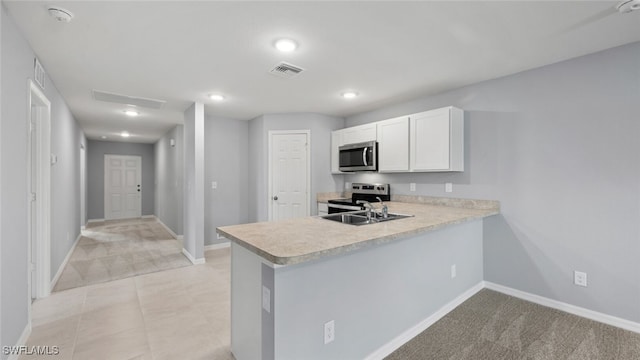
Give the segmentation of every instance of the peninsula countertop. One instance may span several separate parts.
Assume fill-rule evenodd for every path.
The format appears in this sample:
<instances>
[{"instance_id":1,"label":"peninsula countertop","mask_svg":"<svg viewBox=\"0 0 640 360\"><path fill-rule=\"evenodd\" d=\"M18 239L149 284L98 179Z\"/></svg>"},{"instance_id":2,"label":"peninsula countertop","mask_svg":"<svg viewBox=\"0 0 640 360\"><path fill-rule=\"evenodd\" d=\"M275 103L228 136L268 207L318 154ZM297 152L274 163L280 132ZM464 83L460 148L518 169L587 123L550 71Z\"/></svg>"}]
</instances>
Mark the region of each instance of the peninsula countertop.
<instances>
[{"instance_id":1,"label":"peninsula countertop","mask_svg":"<svg viewBox=\"0 0 640 360\"><path fill-rule=\"evenodd\" d=\"M218 227L217 232L274 264L281 265L290 265L354 251L366 247L408 237L452 225L479 219L500 213L498 201L426 197L394 196L391 202L386 202L390 212L415 216L401 219L359 226L350 225L324 219L318 216L314 216L271 222L264 222Z\"/></svg>"}]
</instances>

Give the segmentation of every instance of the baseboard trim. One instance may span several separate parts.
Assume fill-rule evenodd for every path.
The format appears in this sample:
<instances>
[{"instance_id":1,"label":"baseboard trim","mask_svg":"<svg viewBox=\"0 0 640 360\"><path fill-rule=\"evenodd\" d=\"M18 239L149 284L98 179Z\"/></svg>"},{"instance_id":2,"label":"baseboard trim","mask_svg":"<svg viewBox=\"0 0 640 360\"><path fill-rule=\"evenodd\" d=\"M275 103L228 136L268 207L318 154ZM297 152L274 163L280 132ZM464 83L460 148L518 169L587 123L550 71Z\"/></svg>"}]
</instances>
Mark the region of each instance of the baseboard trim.
<instances>
[{"instance_id":1,"label":"baseboard trim","mask_svg":"<svg viewBox=\"0 0 640 360\"><path fill-rule=\"evenodd\" d=\"M25 346L28 339L30 335L32 330L32 329L30 321L25 327L23 331L16 344L16 348L17 347ZM20 354L14 353L9 355L7 358L9 360L17 360L20 358Z\"/></svg>"},{"instance_id":2,"label":"baseboard trim","mask_svg":"<svg viewBox=\"0 0 640 360\"><path fill-rule=\"evenodd\" d=\"M183 255L184 255L190 260L192 264L196 265L205 264L206 261L204 257L203 258L195 259L184 247L182 250Z\"/></svg>"},{"instance_id":3,"label":"baseboard trim","mask_svg":"<svg viewBox=\"0 0 640 360\"><path fill-rule=\"evenodd\" d=\"M182 235L177 235L176 239L182 241L184 240L184 236Z\"/></svg>"},{"instance_id":4,"label":"baseboard trim","mask_svg":"<svg viewBox=\"0 0 640 360\"><path fill-rule=\"evenodd\" d=\"M53 290L57 282L60 278L71 256L78 244L82 236L82 233L80 232L74 242L71 248L67 254L63 261L59 267L54 277L51 281L50 288L50 292L53 292Z\"/></svg>"},{"instance_id":5,"label":"baseboard trim","mask_svg":"<svg viewBox=\"0 0 640 360\"><path fill-rule=\"evenodd\" d=\"M230 247L230 243L231 242L227 241L226 242L215 244L205 246L204 249L205 253L206 251L217 250L222 249Z\"/></svg>"},{"instance_id":6,"label":"baseboard trim","mask_svg":"<svg viewBox=\"0 0 640 360\"><path fill-rule=\"evenodd\" d=\"M91 219L87 220L87 224L89 224L99 222L103 222L105 221L104 217L103 219Z\"/></svg>"},{"instance_id":7,"label":"baseboard trim","mask_svg":"<svg viewBox=\"0 0 640 360\"><path fill-rule=\"evenodd\" d=\"M428 328L446 315L458 306L484 288L484 284L482 281L470 288L448 303L443 306L434 313L414 326L404 332L366 357L365 360L383 359L407 342Z\"/></svg>"},{"instance_id":8,"label":"baseboard trim","mask_svg":"<svg viewBox=\"0 0 640 360\"><path fill-rule=\"evenodd\" d=\"M158 218L157 216L153 215L151 215L150 218L153 217L168 233L175 239L180 240L178 235Z\"/></svg>"},{"instance_id":9,"label":"baseboard trim","mask_svg":"<svg viewBox=\"0 0 640 360\"><path fill-rule=\"evenodd\" d=\"M518 298L544 306L552 308L595 321L634 332L640 333L640 323L635 322L610 315L591 310L577 306L544 297L526 292L490 282L484 281L485 288Z\"/></svg>"},{"instance_id":10,"label":"baseboard trim","mask_svg":"<svg viewBox=\"0 0 640 360\"><path fill-rule=\"evenodd\" d=\"M140 217L143 219L150 219L154 218L156 219L158 218L154 215L144 215Z\"/></svg>"}]
</instances>

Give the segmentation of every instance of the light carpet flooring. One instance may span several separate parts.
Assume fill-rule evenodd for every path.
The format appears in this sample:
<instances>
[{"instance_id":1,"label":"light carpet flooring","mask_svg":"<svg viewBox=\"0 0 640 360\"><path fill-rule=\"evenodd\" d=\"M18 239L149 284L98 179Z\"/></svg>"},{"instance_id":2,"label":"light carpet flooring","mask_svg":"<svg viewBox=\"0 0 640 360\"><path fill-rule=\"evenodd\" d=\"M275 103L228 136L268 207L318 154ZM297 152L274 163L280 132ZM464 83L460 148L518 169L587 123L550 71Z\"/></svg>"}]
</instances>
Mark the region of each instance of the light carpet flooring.
<instances>
[{"instance_id":1,"label":"light carpet flooring","mask_svg":"<svg viewBox=\"0 0 640 360\"><path fill-rule=\"evenodd\" d=\"M485 360L501 360L505 359L524 360L594 360L598 359L623 360L640 360L640 334L627 331L485 289L475 295L386 358L390 360Z\"/></svg>"},{"instance_id":2,"label":"light carpet flooring","mask_svg":"<svg viewBox=\"0 0 640 360\"><path fill-rule=\"evenodd\" d=\"M191 265L190 261L182 254L182 244L171 236L160 223L153 219L132 219L126 220L107 221L92 224L84 230L78 243L54 288L57 291L110 281L158 271L176 268Z\"/></svg>"},{"instance_id":3,"label":"light carpet flooring","mask_svg":"<svg viewBox=\"0 0 640 360\"><path fill-rule=\"evenodd\" d=\"M47 298L33 302L32 318L33 328L26 346L60 346L59 356L22 356L21 359L114 359L212 359L231 360L230 345L230 249L206 251L206 264L191 266L57 292Z\"/></svg>"}]
</instances>

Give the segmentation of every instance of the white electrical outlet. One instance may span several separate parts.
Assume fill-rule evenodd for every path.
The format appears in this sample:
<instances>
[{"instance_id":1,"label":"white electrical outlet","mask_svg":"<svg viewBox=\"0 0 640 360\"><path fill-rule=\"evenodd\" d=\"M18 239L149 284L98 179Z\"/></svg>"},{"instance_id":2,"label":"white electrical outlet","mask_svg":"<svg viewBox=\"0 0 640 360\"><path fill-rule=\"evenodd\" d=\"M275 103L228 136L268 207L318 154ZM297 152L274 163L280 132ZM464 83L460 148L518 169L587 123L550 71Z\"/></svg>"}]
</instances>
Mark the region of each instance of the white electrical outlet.
<instances>
[{"instance_id":1,"label":"white electrical outlet","mask_svg":"<svg viewBox=\"0 0 640 360\"><path fill-rule=\"evenodd\" d=\"M416 190L416 183L410 183L410 191L415 192Z\"/></svg>"},{"instance_id":2,"label":"white electrical outlet","mask_svg":"<svg viewBox=\"0 0 640 360\"><path fill-rule=\"evenodd\" d=\"M451 183L445 183L445 192L449 193L453 192L453 184Z\"/></svg>"},{"instance_id":3,"label":"white electrical outlet","mask_svg":"<svg viewBox=\"0 0 640 360\"><path fill-rule=\"evenodd\" d=\"M262 289L262 308L269 313L270 313L270 289L265 286L263 286Z\"/></svg>"},{"instance_id":4,"label":"white electrical outlet","mask_svg":"<svg viewBox=\"0 0 640 360\"><path fill-rule=\"evenodd\" d=\"M454 263L451 267L451 278L456 278L457 274L456 266Z\"/></svg>"},{"instance_id":5,"label":"white electrical outlet","mask_svg":"<svg viewBox=\"0 0 640 360\"><path fill-rule=\"evenodd\" d=\"M335 339L335 322L336 321L332 320L324 324L324 344L327 344L334 341Z\"/></svg>"},{"instance_id":6,"label":"white electrical outlet","mask_svg":"<svg viewBox=\"0 0 640 360\"><path fill-rule=\"evenodd\" d=\"M217 181L213 181L211 184L211 188L213 189L217 189L218 186Z\"/></svg>"},{"instance_id":7,"label":"white electrical outlet","mask_svg":"<svg viewBox=\"0 0 640 360\"><path fill-rule=\"evenodd\" d=\"M587 274L584 272L574 271L574 284L578 286L588 287L587 286Z\"/></svg>"}]
</instances>

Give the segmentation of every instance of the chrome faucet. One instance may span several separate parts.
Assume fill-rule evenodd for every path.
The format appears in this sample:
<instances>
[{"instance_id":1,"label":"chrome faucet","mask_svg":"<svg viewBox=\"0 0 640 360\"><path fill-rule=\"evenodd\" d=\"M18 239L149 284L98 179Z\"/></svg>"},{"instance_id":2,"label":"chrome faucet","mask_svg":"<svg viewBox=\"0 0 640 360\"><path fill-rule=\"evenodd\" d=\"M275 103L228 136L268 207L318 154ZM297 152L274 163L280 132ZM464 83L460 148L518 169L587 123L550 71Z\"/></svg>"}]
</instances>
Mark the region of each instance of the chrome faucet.
<instances>
[{"instance_id":1,"label":"chrome faucet","mask_svg":"<svg viewBox=\"0 0 640 360\"><path fill-rule=\"evenodd\" d=\"M384 218L388 218L388 206L385 204L384 203L380 197L376 197L376 199L380 202L381 206L381 211L383 219Z\"/></svg>"},{"instance_id":2,"label":"chrome faucet","mask_svg":"<svg viewBox=\"0 0 640 360\"><path fill-rule=\"evenodd\" d=\"M362 204L366 207L368 207L368 211L366 213L367 217L367 221L371 221L372 216L374 211L374 207L373 206L369 201L363 200L357 200L356 203L358 204Z\"/></svg>"}]
</instances>

